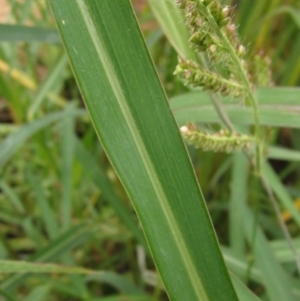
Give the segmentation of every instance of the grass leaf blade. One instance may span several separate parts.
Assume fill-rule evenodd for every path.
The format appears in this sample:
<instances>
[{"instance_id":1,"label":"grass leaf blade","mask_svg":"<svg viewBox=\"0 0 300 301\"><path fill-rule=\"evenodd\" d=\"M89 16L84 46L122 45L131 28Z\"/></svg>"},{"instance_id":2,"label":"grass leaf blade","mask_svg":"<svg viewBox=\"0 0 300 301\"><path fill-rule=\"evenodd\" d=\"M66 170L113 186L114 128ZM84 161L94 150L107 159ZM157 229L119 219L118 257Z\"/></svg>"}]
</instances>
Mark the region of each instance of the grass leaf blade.
<instances>
[{"instance_id":1,"label":"grass leaf blade","mask_svg":"<svg viewBox=\"0 0 300 301\"><path fill-rule=\"evenodd\" d=\"M141 222L157 266L168 290L171 300L237 300L236 296L223 261L208 214L185 148L161 86L155 71L128 1L97 1L93 0L61 1L52 0L51 3L61 35L69 56L73 70L89 111L98 135L112 163L132 200ZM218 289L214 288L217 281Z\"/></svg>"}]
</instances>

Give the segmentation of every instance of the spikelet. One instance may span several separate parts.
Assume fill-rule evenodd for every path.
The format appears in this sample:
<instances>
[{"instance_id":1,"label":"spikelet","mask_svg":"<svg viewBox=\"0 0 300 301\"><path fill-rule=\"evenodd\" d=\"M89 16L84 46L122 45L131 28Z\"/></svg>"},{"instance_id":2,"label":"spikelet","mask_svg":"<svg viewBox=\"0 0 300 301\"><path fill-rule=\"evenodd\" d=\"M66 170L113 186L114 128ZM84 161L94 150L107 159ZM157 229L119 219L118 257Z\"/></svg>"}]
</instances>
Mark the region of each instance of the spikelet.
<instances>
[{"instance_id":1,"label":"spikelet","mask_svg":"<svg viewBox=\"0 0 300 301\"><path fill-rule=\"evenodd\" d=\"M179 62L174 73L175 74L184 79L187 85L192 85L196 87L201 87L205 90L209 90L216 93L218 92L225 96L231 95L236 98L242 98L246 92L244 86L240 85L238 82L233 79L226 79L218 74L203 68L199 65L189 60L179 58Z\"/></svg>"},{"instance_id":2,"label":"spikelet","mask_svg":"<svg viewBox=\"0 0 300 301\"><path fill-rule=\"evenodd\" d=\"M237 133L231 133L226 130L222 130L217 133L212 134L203 132L194 125L190 123L180 128L181 133L183 137L188 144L192 145L196 148L199 148L205 151L223 152L230 153L237 151L249 151L253 147L255 143L255 139L253 137Z\"/></svg>"}]
</instances>

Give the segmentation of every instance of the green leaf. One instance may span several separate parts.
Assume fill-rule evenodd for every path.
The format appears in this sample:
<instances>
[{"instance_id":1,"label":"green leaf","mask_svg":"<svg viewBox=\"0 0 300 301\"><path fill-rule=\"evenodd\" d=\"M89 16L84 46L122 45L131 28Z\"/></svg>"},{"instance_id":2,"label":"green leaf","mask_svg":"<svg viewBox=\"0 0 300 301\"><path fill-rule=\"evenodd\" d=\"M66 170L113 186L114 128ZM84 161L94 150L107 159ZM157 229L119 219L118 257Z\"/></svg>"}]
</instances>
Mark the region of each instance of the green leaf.
<instances>
[{"instance_id":1,"label":"green leaf","mask_svg":"<svg viewBox=\"0 0 300 301\"><path fill-rule=\"evenodd\" d=\"M157 298L149 297L151 296L132 295L129 295L125 294L127 295L118 295L106 297L98 298L93 298L88 301L122 301L126 300L131 301L157 301Z\"/></svg>"},{"instance_id":2,"label":"green leaf","mask_svg":"<svg viewBox=\"0 0 300 301\"><path fill-rule=\"evenodd\" d=\"M45 196L39 180L34 174L32 170L28 170L26 177L27 178L33 192L34 190L35 194L35 199L38 207L40 211L42 221L43 221L45 228L47 234L51 240L55 238L59 233L58 222L53 211L49 202Z\"/></svg>"},{"instance_id":3,"label":"green leaf","mask_svg":"<svg viewBox=\"0 0 300 301\"><path fill-rule=\"evenodd\" d=\"M238 295L240 300L247 301L260 301L260 299L256 296L241 282L239 280L235 275L231 274L231 278L234 285L236 291Z\"/></svg>"},{"instance_id":4,"label":"green leaf","mask_svg":"<svg viewBox=\"0 0 300 301\"><path fill-rule=\"evenodd\" d=\"M275 255L280 262L295 262L295 255L289 244L286 240L275 240L271 242L270 245ZM294 238L293 243L298 254L299 254L300 248L300 241L299 239L295 239Z\"/></svg>"},{"instance_id":5,"label":"green leaf","mask_svg":"<svg viewBox=\"0 0 300 301\"><path fill-rule=\"evenodd\" d=\"M47 95L49 99L50 98L56 97L51 92L54 88L58 86L58 82L60 81L61 83L61 79L67 64L68 62L67 57L64 53L58 57L57 62L55 62L53 67L49 72L47 78L43 81L38 90L28 110L28 111L27 115L29 120L33 120L34 116L45 100L47 100Z\"/></svg>"},{"instance_id":6,"label":"green leaf","mask_svg":"<svg viewBox=\"0 0 300 301\"><path fill-rule=\"evenodd\" d=\"M69 266L46 263L39 263L20 261L0 260L0 274L15 273L19 274L30 273L49 273L72 274L92 274L96 272L90 270L78 267Z\"/></svg>"},{"instance_id":7,"label":"green leaf","mask_svg":"<svg viewBox=\"0 0 300 301\"><path fill-rule=\"evenodd\" d=\"M243 153L237 153L233 155L233 167L231 185L231 195L229 205L229 232L230 246L236 253L240 255L244 254L245 250L245 242L243 230L241 229L242 219L239 208L239 202L247 202L247 190L243 189L247 185L248 177L248 162L246 158ZM245 176L241 177L240 172L245 173Z\"/></svg>"},{"instance_id":8,"label":"green leaf","mask_svg":"<svg viewBox=\"0 0 300 301\"><path fill-rule=\"evenodd\" d=\"M0 183L0 189L1 189L3 194L8 198L11 204L14 208L17 211L14 211L23 214L26 212L25 208L21 200L14 189L9 186L6 182L2 181Z\"/></svg>"},{"instance_id":9,"label":"green leaf","mask_svg":"<svg viewBox=\"0 0 300 301\"><path fill-rule=\"evenodd\" d=\"M87 176L90 176L91 178L101 191L103 196L109 203L123 222L131 231L140 244L147 248L146 242L142 232L138 227L130 211L125 205L118 197L117 193L116 193L112 184L105 173L100 167L98 163L94 157L90 155L81 142L77 138L75 149L77 159L79 160L87 174Z\"/></svg>"},{"instance_id":10,"label":"green leaf","mask_svg":"<svg viewBox=\"0 0 300 301\"><path fill-rule=\"evenodd\" d=\"M295 23L298 27L300 30L300 14L299 10L298 10L291 5L282 5L275 9L270 12L265 18L273 18L273 17L284 13L289 14L294 21Z\"/></svg>"},{"instance_id":11,"label":"green leaf","mask_svg":"<svg viewBox=\"0 0 300 301\"><path fill-rule=\"evenodd\" d=\"M259 115L261 125L280 127L287 127L300 128L300 88L291 88L281 87L275 88L271 88L261 88L257 90L257 92L259 103ZM210 99L209 94L201 91L189 93L174 97L170 101L173 112L179 125L183 125L187 122L218 123L220 119ZM243 105L234 104L232 99L227 97L221 99L224 109L233 123L247 125L253 125L254 123L253 114L250 108Z\"/></svg>"},{"instance_id":12,"label":"green leaf","mask_svg":"<svg viewBox=\"0 0 300 301\"><path fill-rule=\"evenodd\" d=\"M295 206L292 198L287 191L283 183L281 182L276 173L268 162L263 167L263 173L270 186L274 192L281 204L285 209L289 211L295 222L300 226L300 214L298 210Z\"/></svg>"},{"instance_id":13,"label":"green leaf","mask_svg":"<svg viewBox=\"0 0 300 301\"><path fill-rule=\"evenodd\" d=\"M0 167L2 167L12 156L24 143L28 139L33 135L50 124L61 119L65 118L69 115L78 116L83 115L85 112L82 110L65 110L65 111L54 113L49 114L45 116L40 119L22 126L22 127L5 138L0 145Z\"/></svg>"},{"instance_id":14,"label":"green leaf","mask_svg":"<svg viewBox=\"0 0 300 301\"><path fill-rule=\"evenodd\" d=\"M246 202L245 195L247 195L247 183L248 171L246 168L246 159L239 156L240 155L235 155L233 174L233 179L239 177L241 187L237 188L241 195L241 202L236 202L237 209L240 213L241 217L240 221L240 227L243 231L244 235L251 247L252 252L254 256L254 262L259 266L267 294L271 301L284 300L296 300L292 293L292 285L290 277L276 259L263 232L259 226L252 212L249 208Z\"/></svg>"},{"instance_id":15,"label":"green leaf","mask_svg":"<svg viewBox=\"0 0 300 301\"><path fill-rule=\"evenodd\" d=\"M268 158L274 159L277 160L296 161L300 161L300 152L296 150L289 149L281 147L273 146L275 147L269 147L268 150Z\"/></svg>"},{"instance_id":16,"label":"green leaf","mask_svg":"<svg viewBox=\"0 0 300 301\"><path fill-rule=\"evenodd\" d=\"M98 135L109 158L127 191L137 212L154 258L171 300L221 300L238 300L224 264L206 207L180 134L153 66L131 8L128 1L111 0L107 1L86 0L74 1L50 0L55 17L76 78Z\"/></svg>"},{"instance_id":17,"label":"green leaf","mask_svg":"<svg viewBox=\"0 0 300 301\"><path fill-rule=\"evenodd\" d=\"M171 1L157 0L147 0L155 16L162 28L168 39L173 46L176 50L179 55L186 58L195 59L195 55L188 43L189 37L188 31L185 25L184 16L181 10L177 8L176 3Z\"/></svg>"},{"instance_id":18,"label":"green leaf","mask_svg":"<svg viewBox=\"0 0 300 301\"><path fill-rule=\"evenodd\" d=\"M144 294L141 289L137 287L130 281L124 277L120 276L115 273L103 271L95 271L79 267L70 266L53 264L47 263L39 263L20 261L0 260L0 274L17 273L17 274L32 273L44 273L67 274L84 274L88 275L85 280L87 282L92 281L96 281L108 284L117 289L118 291L129 294L138 293L142 296Z\"/></svg>"},{"instance_id":19,"label":"green leaf","mask_svg":"<svg viewBox=\"0 0 300 301\"><path fill-rule=\"evenodd\" d=\"M11 294L6 292L6 291L0 289L0 296L2 296L6 298L5 301L18 301L12 296L11 295Z\"/></svg>"},{"instance_id":20,"label":"green leaf","mask_svg":"<svg viewBox=\"0 0 300 301\"><path fill-rule=\"evenodd\" d=\"M78 225L73 227L66 232L62 234L41 250L37 253L30 259L33 261L37 261L41 262L53 260L62 257L62 255L66 253L90 238L90 234L91 230L89 225ZM11 289L20 283L22 280L30 275L30 272L25 274L16 274L6 278L0 282L0 290L7 290Z\"/></svg>"},{"instance_id":21,"label":"green leaf","mask_svg":"<svg viewBox=\"0 0 300 301\"><path fill-rule=\"evenodd\" d=\"M251 211L244 205L243 206L242 216L244 217L244 226L245 234L249 242L253 242L253 252L256 264L260 267L267 293L271 301L284 300L296 300L292 293L292 285L291 278L283 268L277 261L262 231L259 227L255 225L255 220L253 216ZM256 231L255 236L253 240L253 231Z\"/></svg>"},{"instance_id":22,"label":"green leaf","mask_svg":"<svg viewBox=\"0 0 300 301\"><path fill-rule=\"evenodd\" d=\"M64 119L61 124L62 141L61 158L61 186L62 191L60 211L63 229L67 229L71 226L72 210L72 172L74 153L75 149L74 128L75 121L74 116L69 116ZM67 108L72 111L72 107Z\"/></svg>"},{"instance_id":23,"label":"green leaf","mask_svg":"<svg viewBox=\"0 0 300 301\"><path fill-rule=\"evenodd\" d=\"M97 282L109 284L120 292L124 294L135 294L146 295L141 288L133 284L130 280L125 277L112 272L104 272L100 273L96 273L86 276L85 279L86 282Z\"/></svg>"},{"instance_id":24,"label":"green leaf","mask_svg":"<svg viewBox=\"0 0 300 301\"><path fill-rule=\"evenodd\" d=\"M36 287L31 291L27 297L22 300L26 301L43 301L48 300L45 298L49 297L50 286L47 284L43 285L40 285Z\"/></svg>"},{"instance_id":25,"label":"green leaf","mask_svg":"<svg viewBox=\"0 0 300 301\"><path fill-rule=\"evenodd\" d=\"M36 41L37 42L60 43L60 38L56 29L50 28L43 28L33 27L18 25L14 25L0 24L0 42L32 42Z\"/></svg>"}]
</instances>

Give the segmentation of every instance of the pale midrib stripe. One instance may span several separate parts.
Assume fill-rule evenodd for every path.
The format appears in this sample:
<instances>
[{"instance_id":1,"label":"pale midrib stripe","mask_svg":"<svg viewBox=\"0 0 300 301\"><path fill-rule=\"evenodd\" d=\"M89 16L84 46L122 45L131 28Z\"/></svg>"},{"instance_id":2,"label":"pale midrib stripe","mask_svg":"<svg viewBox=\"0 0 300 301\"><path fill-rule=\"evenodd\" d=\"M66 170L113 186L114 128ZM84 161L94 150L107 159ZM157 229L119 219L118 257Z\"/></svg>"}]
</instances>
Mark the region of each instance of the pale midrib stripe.
<instances>
[{"instance_id":1,"label":"pale midrib stripe","mask_svg":"<svg viewBox=\"0 0 300 301\"><path fill-rule=\"evenodd\" d=\"M141 158L147 171L154 190L160 202L159 203L169 225L170 229L173 233L173 237L181 254L182 259L186 267L187 273L194 288L195 293L199 299L204 301L209 299L192 261L184 240L174 217L171 213L172 212L168 204L168 202L157 176L154 168L148 155L132 116L129 108L122 92L122 89L117 79L118 78L114 71L114 67L104 46L100 39L93 23L93 20L89 13L89 9L83 0L76 0L85 24L98 55L106 74L117 100L122 113L138 149Z\"/></svg>"}]
</instances>

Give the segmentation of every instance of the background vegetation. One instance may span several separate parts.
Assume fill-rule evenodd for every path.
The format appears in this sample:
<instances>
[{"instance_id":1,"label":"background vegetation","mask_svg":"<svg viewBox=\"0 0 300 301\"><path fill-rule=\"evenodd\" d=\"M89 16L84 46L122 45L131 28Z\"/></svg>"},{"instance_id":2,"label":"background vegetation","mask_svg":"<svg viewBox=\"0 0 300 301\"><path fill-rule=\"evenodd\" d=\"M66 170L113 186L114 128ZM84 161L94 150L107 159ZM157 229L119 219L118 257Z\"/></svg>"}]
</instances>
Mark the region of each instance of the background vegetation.
<instances>
[{"instance_id":1,"label":"background vegetation","mask_svg":"<svg viewBox=\"0 0 300 301\"><path fill-rule=\"evenodd\" d=\"M0 245L1 273L0 294L8 300L119 300L126 295L129 300L168 300L155 271L154 265L146 250L141 247L144 243L133 208L123 188L100 145L85 109L62 46L47 1L26 1L1 2L0 53L0 167ZM287 274L296 300L300 298L300 287L294 254L285 239L267 194L258 180L253 176L248 176L248 165L242 156L199 151L190 147L189 152L229 268L237 275L263 300L276 300L276 284L281 285L279 277L274 280L274 274ZM235 20L244 44L254 52L264 51L271 59L274 84L284 86L297 86L300 82L300 17L298 0L245 1L224 2L233 7ZM282 216L293 238L296 248L300 249L299 234L300 215L293 205L299 206L300 188L300 143L299 134L300 122L291 120L280 127L273 127L272 147L269 154L270 160L265 172L281 207ZM188 91L181 81L173 75L177 62L177 54L159 26L147 2L143 1L133 1L141 28L162 82L175 113L179 99L172 98ZM247 235L257 241L255 250L245 243L244 234L239 231L240 202L244 197L251 209ZM74 266L74 269L53 265L47 265L34 267L23 265L22 269L7 260L39 261ZM292 111L300 116L300 100L296 98L293 103ZM252 223L259 224L260 228L255 233ZM290 101L287 93L279 99ZM93 274L90 270L102 271Z\"/></svg>"}]
</instances>

